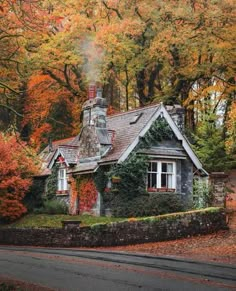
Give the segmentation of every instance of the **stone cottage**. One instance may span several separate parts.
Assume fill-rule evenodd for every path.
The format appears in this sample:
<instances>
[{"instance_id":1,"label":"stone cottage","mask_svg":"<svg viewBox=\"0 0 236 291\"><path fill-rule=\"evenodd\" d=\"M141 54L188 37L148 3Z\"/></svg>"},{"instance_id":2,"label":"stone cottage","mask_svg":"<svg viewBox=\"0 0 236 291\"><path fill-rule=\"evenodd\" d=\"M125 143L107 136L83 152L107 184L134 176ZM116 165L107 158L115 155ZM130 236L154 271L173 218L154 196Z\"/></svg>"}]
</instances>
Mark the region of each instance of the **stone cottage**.
<instances>
[{"instance_id":1,"label":"stone cottage","mask_svg":"<svg viewBox=\"0 0 236 291\"><path fill-rule=\"evenodd\" d=\"M157 104L109 116L106 115L107 107L106 101L102 96L102 92L94 86L90 86L89 93L89 98L84 104L82 108L82 116L83 124L81 132L77 136L63 140L57 141L46 147L40 155L43 162L41 176L46 181L56 166L55 177L57 178L55 196L59 199L63 199L68 203L71 214L77 214L80 208L80 194L75 182L82 179L87 176L92 177L101 169L107 171L115 165L124 163L133 153L148 157L149 166L147 168L145 184L146 191L153 194L158 195L161 193L169 193L181 195L183 201L191 200L192 196L193 175L204 176L208 176L207 172L203 168L201 163L192 149L187 139L184 134L184 110L179 106L165 106L162 104ZM101 193L97 191L96 196L96 200L91 208L94 214L99 215L104 212ZM160 123L164 123L170 134L166 137L164 133L163 138L156 138L160 133L157 128ZM106 188L111 187L112 181L108 180Z\"/></svg>"}]
</instances>

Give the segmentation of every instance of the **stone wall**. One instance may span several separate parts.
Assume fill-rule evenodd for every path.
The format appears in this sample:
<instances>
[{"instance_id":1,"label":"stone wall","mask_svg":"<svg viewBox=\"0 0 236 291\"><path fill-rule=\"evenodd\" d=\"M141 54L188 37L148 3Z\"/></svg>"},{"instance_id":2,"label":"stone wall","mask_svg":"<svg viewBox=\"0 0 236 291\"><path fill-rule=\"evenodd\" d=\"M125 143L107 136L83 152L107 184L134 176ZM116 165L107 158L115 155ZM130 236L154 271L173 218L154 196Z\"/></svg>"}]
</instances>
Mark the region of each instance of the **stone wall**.
<instances>
[{"instance_id":1,"label":"stone wall","mask_svg":"<svg viewBox=\"0 0 236 291\"><path fill-rule=\"evenodd\" d=\"M0 244L17 245L27 245L53 247L87 247L110 246L134 244L140 243L162 241L202 234L212 233L221 229L226 229L225 214L222 209L214 208L210 208L207 210L195 211L184 213L166 215L138 220L127 221L108 224L96 224L90 227L73 228L65 229L54 228L34 229L0 229Z\"/></svg>"},{"instance_id":2,"label":"stone wall","mask_svg":"<svg viewBox=\"0 0 236 291\"><path fill-rule=\"evenodd\" d=\"M219 207L225 207L226 191L226 184L228 180L228 175L223 172L216 172L210 174L210 183L212 187L212 191L213 199L212 206Z\"/></svg>"}]
</instances>

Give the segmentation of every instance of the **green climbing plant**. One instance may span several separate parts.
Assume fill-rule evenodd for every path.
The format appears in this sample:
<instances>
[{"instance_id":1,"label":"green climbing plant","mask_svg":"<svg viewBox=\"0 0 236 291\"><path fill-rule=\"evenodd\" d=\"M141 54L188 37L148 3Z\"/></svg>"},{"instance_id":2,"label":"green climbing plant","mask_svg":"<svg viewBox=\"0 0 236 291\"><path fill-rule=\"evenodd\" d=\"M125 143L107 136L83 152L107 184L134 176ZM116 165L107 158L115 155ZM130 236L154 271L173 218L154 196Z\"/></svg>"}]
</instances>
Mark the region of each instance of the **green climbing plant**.
<instances>
[{"instance_id":1,"label":"green climbing plant","mask_svg":"<svg viewBox=\"0 0 236 291\"><path fill-rule=\"evenodd\" d=\"M172 130L167 122L164 118L160 117L152 124L152 125L150 129L148 131L140 141L138 145L138 148L149 148L150 146L154 146L158 145L158 142L160 142L164 140L170 140L174 138L174 134Z\"/></svg>"},{"instance_id":2,"label":"green climbing plant","mask_svg":"<svg viewBox=\"0 0 236 291\"><path fill-rule=\"evenodd\" d=\"M51 174L48 178L46 182L47 183L46 198L46 199L50 200L54 198L55 198L56 190L57 192L58 175L59 164L55 164L51 170Z\"/></svg>"}]
</instances>

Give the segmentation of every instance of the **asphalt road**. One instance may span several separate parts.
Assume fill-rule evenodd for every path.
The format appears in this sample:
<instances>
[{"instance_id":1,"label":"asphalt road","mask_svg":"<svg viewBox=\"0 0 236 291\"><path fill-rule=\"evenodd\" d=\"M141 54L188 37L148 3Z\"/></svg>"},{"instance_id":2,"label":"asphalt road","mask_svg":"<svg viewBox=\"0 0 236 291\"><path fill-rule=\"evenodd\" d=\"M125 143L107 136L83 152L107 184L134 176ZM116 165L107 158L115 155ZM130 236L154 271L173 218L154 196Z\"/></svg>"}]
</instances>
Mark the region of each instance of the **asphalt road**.
<instances>
[{"instance_id":1,"label":"asphalt road","mask_svg":"<svg viewBox=\"0 0 236 291\"><path fill-rule=\"evenodd\" d=\"M205 290L236 290L236 266L222 264L198 262L189 260L183 260L172 257L156 257L145 255L139 255L123 253L72 249L59 249L20 247L10 247L0 246L0 275L7 276L12 278L46 286L56 290L75 290L82 291L93 290L100 291L120 290L124 291L143 290Z\"/></svg>"}]
</instances>

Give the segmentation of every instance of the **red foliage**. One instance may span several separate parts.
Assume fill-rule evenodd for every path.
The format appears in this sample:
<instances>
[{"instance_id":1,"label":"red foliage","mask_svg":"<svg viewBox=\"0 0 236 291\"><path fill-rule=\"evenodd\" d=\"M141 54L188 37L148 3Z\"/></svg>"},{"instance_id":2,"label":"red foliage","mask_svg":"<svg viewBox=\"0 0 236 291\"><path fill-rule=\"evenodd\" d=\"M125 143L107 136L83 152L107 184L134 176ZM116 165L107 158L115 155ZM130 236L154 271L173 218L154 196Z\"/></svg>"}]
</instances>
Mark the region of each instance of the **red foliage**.
<instances>
[{"instance_id":1,"label":"red foliage","mask_svg":"<svg viewBox=\"0 0 236 291\"><path fill-rule=\"evenodd\" d=\"M97 190L95 185L92 179L90 178L91 179L86 179L82 180L79 186L79 207L80 211L90 211L95 203L97 198Z\"/></svg>"},{"instance_id":2,"label":"red foliage","mask_svg":"<svg viewBox=\"0 0 236 291\"><path fill-rule=\"evenodd\" d=\"M78 199L78 195L76 181L73 177L70 177L70 207L69 209L70 215L76 215L78 214L77 203Z\"/></svg>"},{"instance_id":3,"label":"red foliage","mask_svg":"<svg viewBox=\"0 0 236 291\"><path fill-rule=\"evenodd\" d=\"M18 218L28 210L23 206L22 201L26 192L31 184L31 178L32 174L36 172L36 167L33 161L32 157L29 156L29 150L24 143L18 143L16 136L8 136L0 135L0 202L0 217L9 220L13 220Z\"/></svg>"},{"instance_id":4,"label":"red foliage","mask_svg":"<svg viewBox=\"0 0 236 291\"><path fill-rule=\"evenodd\" d=\"M113 115L119 112L117 111L110 105L109 105L107 110L107 114L108 116Z\"/></svg>"}]
</instances>

